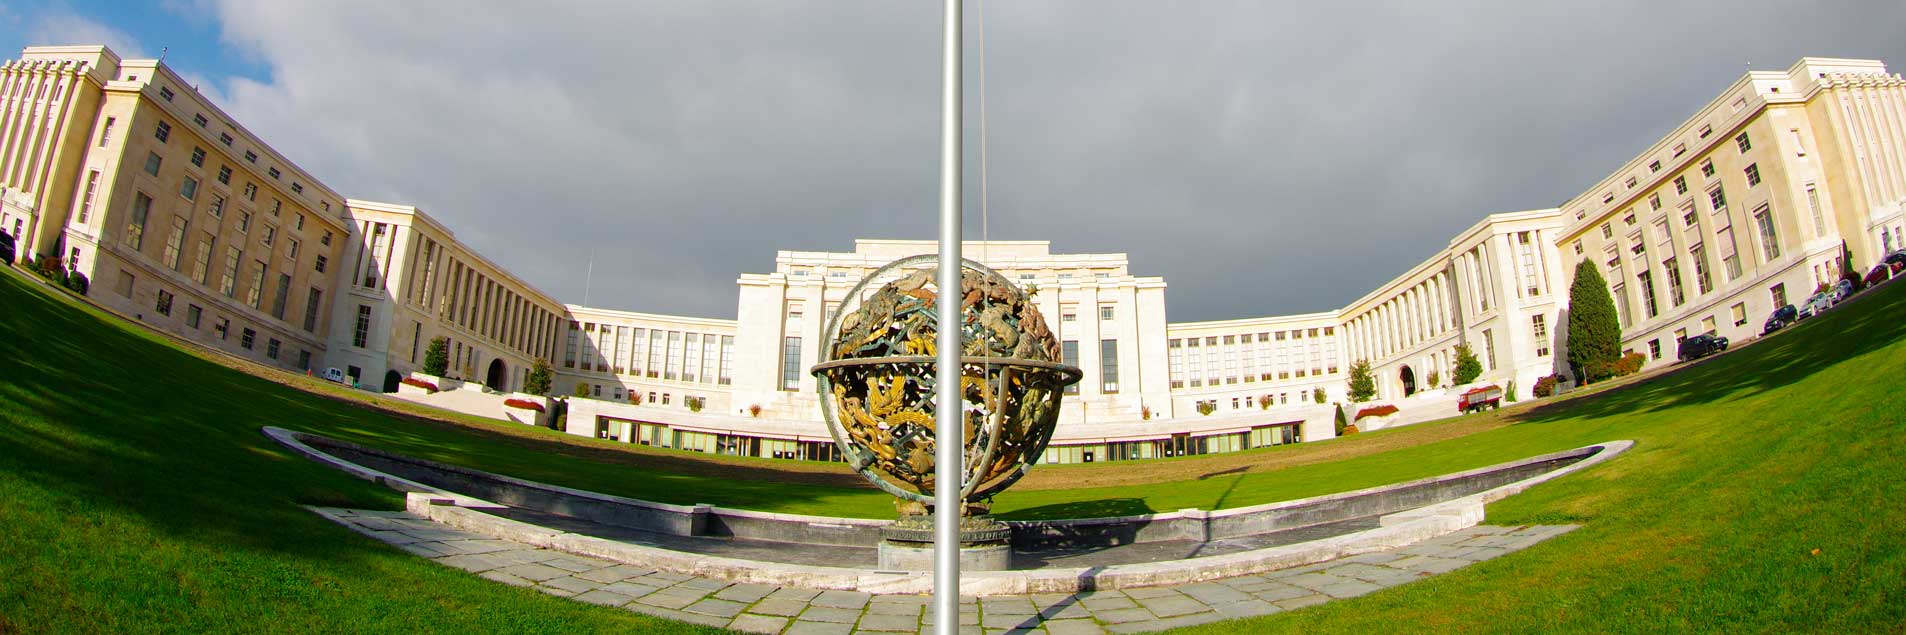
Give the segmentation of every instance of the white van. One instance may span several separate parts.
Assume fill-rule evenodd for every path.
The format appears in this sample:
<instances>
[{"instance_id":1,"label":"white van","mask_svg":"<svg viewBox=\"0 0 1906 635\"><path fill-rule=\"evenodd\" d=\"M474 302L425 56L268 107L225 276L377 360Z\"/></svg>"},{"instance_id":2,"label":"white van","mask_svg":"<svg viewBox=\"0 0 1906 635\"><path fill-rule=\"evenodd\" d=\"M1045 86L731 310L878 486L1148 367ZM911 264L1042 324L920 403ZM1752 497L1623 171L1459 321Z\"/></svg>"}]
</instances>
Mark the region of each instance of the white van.
<instances>
[{"instance_id":1,"label":"white van","mask_svg":"<svg viewBox=\"0 0 1906 635\"><path fill-rule=\"evenodd\" d=\"M333 367L324 370L320 376L323 380L343 384L345 378L344 374L340 369Z\"/></svg>"}]
</instances>

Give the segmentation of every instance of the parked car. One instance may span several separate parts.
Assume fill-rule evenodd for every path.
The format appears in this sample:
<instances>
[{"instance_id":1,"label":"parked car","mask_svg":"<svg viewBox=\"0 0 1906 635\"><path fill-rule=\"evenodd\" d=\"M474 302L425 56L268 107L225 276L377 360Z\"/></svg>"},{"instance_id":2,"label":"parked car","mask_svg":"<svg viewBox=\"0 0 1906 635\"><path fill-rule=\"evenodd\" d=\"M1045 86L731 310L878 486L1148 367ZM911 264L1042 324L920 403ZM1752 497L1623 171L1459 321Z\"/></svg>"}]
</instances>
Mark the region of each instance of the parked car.
<instances>
[{"instance_id":1,"label":"parked car","mask_svg":"<svg viewBox=\"0 0 1906 635\"><path fill-rule=\"evenodd\" d=\"M1829 292L1822 292L1809 297L1798 309L1797 320L1803 320L1819 314L1831 307L1831 296Z\"/></svg>"},{"instance_id":2,"label":"parked car","mask_svg":"<svg viewBox=\"0 0 1906 635\"><path fill-rule=\"evenodd\" d=\"M1678 347L1677 356L1682 361L1688 361L1726 350L1729 345L1729 339L1709 332L1684 339Z\"/></svg>"},{"instance_id":3,"label":"parked car","mask_svg":"<svg viewBox=\"0 0 1906 635\"><path fill-rule=\"evenodd\" d=\"M1892 267L1888 264L1883 262L1874 266L1864 278L1865 284L1870 287L1889 281L1893 276Z\"/></svg>"},{"instance_id":4,"label":"parked car","mask_svg":"<svg viewBox=\"0 0 1906 635\"><path fill-rule=\"evenodd\" d=\"M0 232L0 261L8 265L12 265L15 261L16 253L15 241L13 237L4 232Z\"/></svg>"},{"instance_id":5,"label":"parked car","mask_svg":"<svg viewBox=\"0 0 1906 635\"><path fill-rule=\"evenodd\" d=\"M1771 333L1791 324L1797 319L1797 308L1790 304L1781 307L1772 312L1764 324L1763 335Z\"/></svg>"},{"instance_id":6,"label":"parked car","mask_svg":"<svg viewBox=\"0 0 1906 635\"><path fill-rule=\"evenodd\" d=\"M1882 257L1882 261L1892 267L1894 273L1897 274L1906 269L1906 249L1891 252Z\"/></svg>"},{"instance_id":7,"label":"parked car","mask_svg":"<svg viewBox=\"0 0 1906 635\"><path fill-rule=\"evenodd\" d=\"M1853 295L1854 291L1852 281L1844 279L1842 279L1829 289L1828 294L1833 305L1837 305Z\"/></svg>"}]
</instances>

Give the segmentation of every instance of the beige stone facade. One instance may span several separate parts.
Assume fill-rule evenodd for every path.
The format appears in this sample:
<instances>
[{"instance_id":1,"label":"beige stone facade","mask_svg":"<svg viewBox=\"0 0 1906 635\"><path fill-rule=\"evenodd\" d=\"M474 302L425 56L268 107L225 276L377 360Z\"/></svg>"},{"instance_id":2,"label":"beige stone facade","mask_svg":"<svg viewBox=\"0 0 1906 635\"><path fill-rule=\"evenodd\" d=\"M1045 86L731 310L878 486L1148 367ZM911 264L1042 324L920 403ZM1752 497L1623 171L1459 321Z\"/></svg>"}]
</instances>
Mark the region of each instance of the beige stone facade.
<instances>
[{"instance_id":1,"label":"beige stone facade","mask_svg":"<svg viewBox=\"0 0 1906 635\"><path fill-rule=\"evenodd\" d=\"M412 206L347 199L296 167L155 60L122 60L109 49L94 47L32 47L0 70L0 230L19 237L22 255L59 256L94 280L90 298L151 326L230 352L290 369L339 368L374 390L421 369L426 343L441 335L451 346L450 376L519 391L534 360L547 359L555 370L554 394L576 395L566 426L571 433L698 451L821 460L834 458L811 377L829 322L856 282L891 260L934 251L930 241L860 239L846 252L780 251L773 272L740 274L733 318L674 316L563 304L459 242L447 226ZM1672 363L1677 340L1703 331L1750 339L1776 305L1800 302L1847 266L1862 271L1906 242L1906 82L1876 61L1804 58L1785 72L1750 72L1645 152L1557 208L1486 215L1424 261L1340 309L1309 314L1173 324L1167 320L1164 279L1140 274L1124 253L1063 254L1044 241L971 242L964 253L1029 289L1083 380L1068 401L1047 462L1102 461L1227 451L1334 437L1332 403L1345 400L1347 372L1360 359L1373 365L1380 401L1426 412L1448 406L1457 346L1467 344L1484 364L1479 382L1502 384L1526 398L1537 379L1565 371L1568 288L1579 262L1601 265L1624 325L1624 346L1658 365Z\"/></svg>"}]
</instances>

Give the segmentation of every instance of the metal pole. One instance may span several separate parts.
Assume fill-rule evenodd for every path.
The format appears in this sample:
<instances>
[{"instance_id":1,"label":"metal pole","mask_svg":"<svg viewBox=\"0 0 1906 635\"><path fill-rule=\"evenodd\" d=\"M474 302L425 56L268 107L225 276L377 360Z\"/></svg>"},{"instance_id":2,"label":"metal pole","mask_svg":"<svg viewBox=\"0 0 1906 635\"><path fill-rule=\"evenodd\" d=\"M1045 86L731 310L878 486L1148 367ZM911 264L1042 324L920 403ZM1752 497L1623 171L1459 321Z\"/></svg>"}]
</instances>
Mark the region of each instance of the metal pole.
<instances>
[{"instance_id":1,"label":"metal pole","mask_svg":"<svg viewBox=\"0 0 1906 635\"><path fill-rule=\"evenodd\" d=\"M962 511L963 459L963 407L960 358L962 350L962 150L962 0L944 0L943 33L940 224L938 272L938 331L936 373L936 442L934 534L934 600L935 632L941 635L955 635L959 628L959 529Z\"/></svg>"}]
</instances>

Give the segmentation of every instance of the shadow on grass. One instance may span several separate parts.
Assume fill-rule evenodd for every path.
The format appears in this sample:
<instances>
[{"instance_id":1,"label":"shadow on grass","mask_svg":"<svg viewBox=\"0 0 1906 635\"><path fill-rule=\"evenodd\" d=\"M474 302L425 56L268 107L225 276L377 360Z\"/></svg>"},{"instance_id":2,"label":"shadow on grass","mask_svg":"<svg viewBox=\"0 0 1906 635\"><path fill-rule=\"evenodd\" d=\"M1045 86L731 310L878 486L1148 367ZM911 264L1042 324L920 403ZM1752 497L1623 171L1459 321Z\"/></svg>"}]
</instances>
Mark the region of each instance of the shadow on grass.
<instances>
[{"instance_id":1,"label":"shadow on grass","mask_svg":"<svg viewBox=\"0 0 1906 635\"><path fill-rule=\"evenodd\" d=\"M1541 405L1511 416L1518 423L1546 423L1714 404L1731 398L1792 385L1845 360L1879 350L1906 336L1906 284L1890 284L1868 291L1819 316L1783 329L1730 353L1682 364L1670 371L1590 395ZM1859 337L1844 337L1845 333L1857 333Z\"/></svg>"},{"instance_id":2,"label":"shadow on grass","mask_svg":"<svg viewBox=\"0 0 1906 635\"><path fill-rule=\"evenodd\" d=\"M1061 503L1018 509L999 514L999 518L1006 520L1049 520L1127 516L1158 513L1141 498L1107 498L1102 499Z\"/></svg>"}]
</instances>

